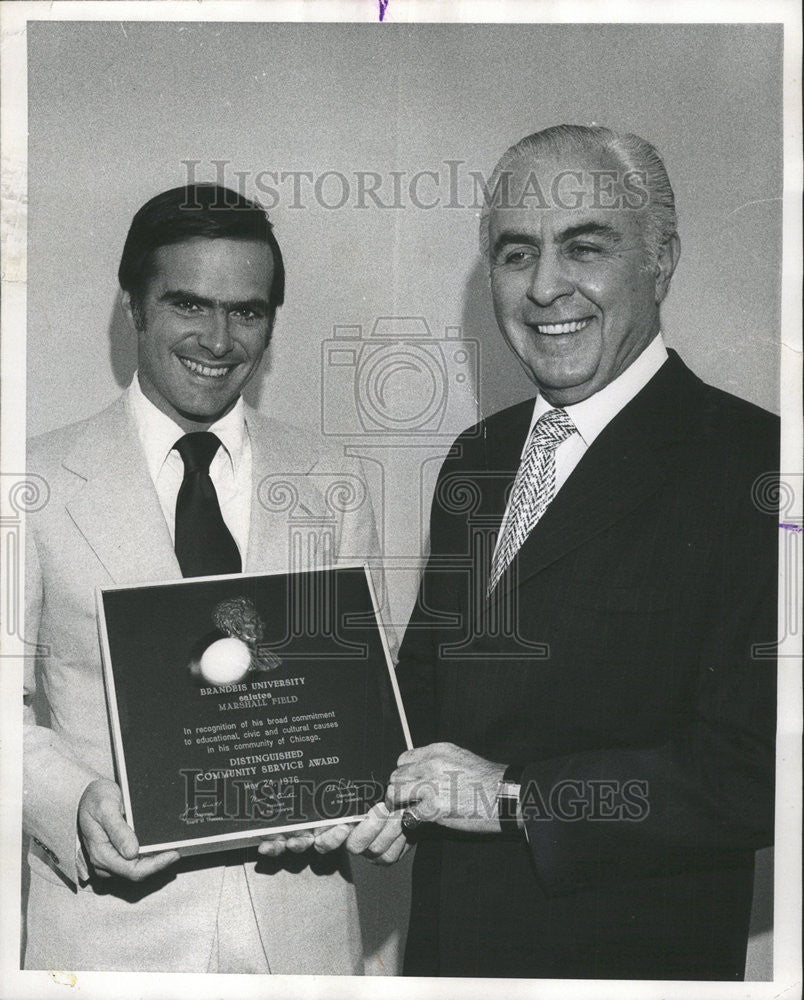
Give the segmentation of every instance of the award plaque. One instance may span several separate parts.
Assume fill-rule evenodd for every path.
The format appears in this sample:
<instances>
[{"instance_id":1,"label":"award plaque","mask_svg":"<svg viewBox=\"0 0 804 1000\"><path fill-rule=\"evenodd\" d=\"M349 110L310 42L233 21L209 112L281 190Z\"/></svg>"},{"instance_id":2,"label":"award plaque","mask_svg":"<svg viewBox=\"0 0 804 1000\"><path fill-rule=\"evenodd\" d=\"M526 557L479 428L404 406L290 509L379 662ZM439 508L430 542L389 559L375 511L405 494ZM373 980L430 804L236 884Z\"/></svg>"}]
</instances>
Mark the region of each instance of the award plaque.
<instances>
[{"instance_id":1,"label":"award plaque","mask_svg":"<svg viewBox=\"0 0 804 1000\"><path fill-rule=\"evenodd\" d=\"M220 576L149 585L99 588L97 598L105 683L118 781L122 789L126 818L138 837L142 854L171 849L187 854L249 846L269 834L359 820L383 795L399 754L412 745L368 568L360 564L300 573Z\"/></svg>"}]
</instances>

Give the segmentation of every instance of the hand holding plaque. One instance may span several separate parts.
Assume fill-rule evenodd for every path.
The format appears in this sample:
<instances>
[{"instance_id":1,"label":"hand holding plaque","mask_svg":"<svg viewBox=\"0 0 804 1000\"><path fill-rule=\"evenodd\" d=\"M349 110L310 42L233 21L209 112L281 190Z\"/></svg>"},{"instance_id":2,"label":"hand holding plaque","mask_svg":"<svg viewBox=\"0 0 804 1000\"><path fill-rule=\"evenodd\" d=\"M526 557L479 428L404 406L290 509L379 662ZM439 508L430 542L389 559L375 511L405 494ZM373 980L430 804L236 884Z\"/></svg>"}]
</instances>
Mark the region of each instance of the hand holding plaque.
<instances>
[{"instance_id":1,"label":"hand holding plaque","mask_svg":"<svg viewBox=\"0 0 804 1000\"><path fill-rule=\"evenodd\" d=\"M171 851L142 858L138 857L139 845L135 834L123 817L123 795L118 785L108 779L98 778L89 784L82 794L78 810L78 828L83 850L93 873L102 878L116 876L135 881L141 881L172 865L180 857L177 851Z\"/></svg>"}]
</instances>

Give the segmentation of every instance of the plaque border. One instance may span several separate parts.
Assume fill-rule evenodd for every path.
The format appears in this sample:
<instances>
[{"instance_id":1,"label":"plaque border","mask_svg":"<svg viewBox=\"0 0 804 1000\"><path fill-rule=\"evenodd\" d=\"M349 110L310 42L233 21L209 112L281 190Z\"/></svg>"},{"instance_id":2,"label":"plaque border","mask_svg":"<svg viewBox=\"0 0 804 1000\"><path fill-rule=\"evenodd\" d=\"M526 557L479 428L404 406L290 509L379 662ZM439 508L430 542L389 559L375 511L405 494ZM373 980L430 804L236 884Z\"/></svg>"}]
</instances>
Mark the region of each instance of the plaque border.
<instances>
[{"instance_id":1,"label":"plaque border","mask_svg":"<svg viewBox=\"0 0 804 1000\"><path fill-rule=\"evenodd\" d=\"M120 584L98 586L95 593L105 695L110 724L111 737L116 777L122 792L125 819L136 833L122 734L103 603L103 594L115 591L231 579L254 579L275 576L293 576L298 574L272 570L261 572L228 574ZM300 823L221 834L153 844L139 844L139 857L169 850L177 850L183 856L256 845L271 835L336 825L358 823L366 817L365 813L357 816L322 820L312 823ZM367 562L349 561L326 567L314 567L304 573L363 569L366 579L391 685L407 749L412 749L413 745L392 659L386 629L382 619L370 567Z\"/></svg>"}]
</instances>

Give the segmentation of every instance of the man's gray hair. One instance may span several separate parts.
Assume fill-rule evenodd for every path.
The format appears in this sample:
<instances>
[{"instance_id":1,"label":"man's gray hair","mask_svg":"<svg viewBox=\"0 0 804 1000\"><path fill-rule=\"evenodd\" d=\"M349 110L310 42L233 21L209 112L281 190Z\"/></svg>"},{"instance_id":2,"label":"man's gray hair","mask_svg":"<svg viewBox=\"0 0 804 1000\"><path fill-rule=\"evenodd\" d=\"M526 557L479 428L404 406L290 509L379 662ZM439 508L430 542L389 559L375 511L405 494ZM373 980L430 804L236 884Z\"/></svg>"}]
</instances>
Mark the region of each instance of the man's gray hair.
<instances>
[{"instance_id":1,"label":"man's gray hair","mask_svg":"<svg viewBox=\"0 0 804 1000\"><path fill-rule=\"evenodd\" d=\"M644 209L643 229L645 249L653 264L657 261L660 250L677 232L677 224L674 194L664 164L656 149L649 142L634 134L621 134L604 127L563 124L551 127L524 137L505 152L495 167L487 187L487 192L494 192L504 171L509 170L521 160L536 160L540 157L554 157L580 152L593 156L613 158L623 173L642 172L649 198ZM489 252L489 219L491 206L487 194L480 218L480 249L486 257Z\"/></svg>"}]
</instances>

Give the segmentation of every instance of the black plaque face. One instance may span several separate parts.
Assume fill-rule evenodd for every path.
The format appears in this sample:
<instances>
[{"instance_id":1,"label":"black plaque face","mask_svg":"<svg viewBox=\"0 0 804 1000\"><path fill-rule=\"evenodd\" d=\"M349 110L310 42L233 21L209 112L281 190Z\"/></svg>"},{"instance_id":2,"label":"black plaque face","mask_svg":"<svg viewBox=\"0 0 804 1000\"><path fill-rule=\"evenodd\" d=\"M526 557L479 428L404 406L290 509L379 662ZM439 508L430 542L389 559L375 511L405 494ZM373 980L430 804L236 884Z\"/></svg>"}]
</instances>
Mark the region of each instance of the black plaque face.
<instances>
[{"instance_id":1,"label":"black plaque face","mask_svg":"<svg viewBox=\"0 0 804 1000\"><path fill-rule=\"evenodd\" d=\"M146 586L102 589L98 596L107 693L118 771L128 818L145 853L175 845L185 852L222 849L258 840L257 834L359 818L382 796L399 754L408 746L407 731L384 638L378 626L366 568L352 567L296 574L225 577Z\"/></svg>"}]
</instances>

